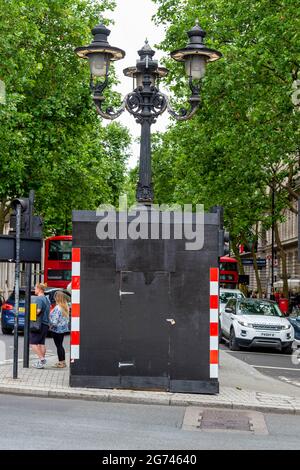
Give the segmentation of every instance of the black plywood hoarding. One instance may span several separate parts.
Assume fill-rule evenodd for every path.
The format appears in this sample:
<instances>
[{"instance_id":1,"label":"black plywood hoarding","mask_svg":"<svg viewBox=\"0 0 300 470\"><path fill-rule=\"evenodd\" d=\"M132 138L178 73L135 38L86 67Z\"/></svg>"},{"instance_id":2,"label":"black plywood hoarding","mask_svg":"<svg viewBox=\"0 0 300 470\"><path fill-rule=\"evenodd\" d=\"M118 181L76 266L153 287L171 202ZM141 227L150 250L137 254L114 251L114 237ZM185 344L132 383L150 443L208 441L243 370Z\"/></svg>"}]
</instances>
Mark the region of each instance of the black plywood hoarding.
<instances>
[{"instance_id":1,"label":"black plywood hoarding","mask_svg":"<svg viewBox=\"0 0 300 470\"><path fill-rule=\"evenodd\" d=\"M210 309L209 272L211 267L218 267L219 233L219 214L205 214L204 247L195 251L186 251L185 240L170 239L142 240L119 239L115 240L100 240L95 233L99 219L94 212L80 211L73 213L73 246L81 249L80 292L80 358L72 363L70 380L71 386L109 388L125 388L200 393L218 393L218 380L210 378L209 356L210 342Z\"/></svg>"}]
</instances>

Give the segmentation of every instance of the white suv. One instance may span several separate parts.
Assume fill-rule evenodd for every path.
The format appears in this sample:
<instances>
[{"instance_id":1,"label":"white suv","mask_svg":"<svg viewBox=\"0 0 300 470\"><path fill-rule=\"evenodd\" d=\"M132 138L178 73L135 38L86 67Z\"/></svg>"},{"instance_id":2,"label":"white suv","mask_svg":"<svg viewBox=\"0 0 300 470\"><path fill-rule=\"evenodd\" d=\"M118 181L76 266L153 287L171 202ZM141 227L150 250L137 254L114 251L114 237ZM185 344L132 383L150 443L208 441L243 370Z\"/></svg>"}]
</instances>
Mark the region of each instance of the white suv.
<instances>
[{"instance_id":1,"label":"white suv","mask_svg":"<svg viewBox=\"0 0 300 470\"><path fill-rule=\"evenodd\" d=\"M294 330L290 322L284 317L276 303L265 299L237 299L231 298L227 303L220 316L220 342L223 337L229 340L229 346L231 350L239 350L241 346L249 348L253 346L260 347L269 347L276 348L287 354L292 354L293 350L292 346L294 339Z\"/></svg>"}]
</instances>

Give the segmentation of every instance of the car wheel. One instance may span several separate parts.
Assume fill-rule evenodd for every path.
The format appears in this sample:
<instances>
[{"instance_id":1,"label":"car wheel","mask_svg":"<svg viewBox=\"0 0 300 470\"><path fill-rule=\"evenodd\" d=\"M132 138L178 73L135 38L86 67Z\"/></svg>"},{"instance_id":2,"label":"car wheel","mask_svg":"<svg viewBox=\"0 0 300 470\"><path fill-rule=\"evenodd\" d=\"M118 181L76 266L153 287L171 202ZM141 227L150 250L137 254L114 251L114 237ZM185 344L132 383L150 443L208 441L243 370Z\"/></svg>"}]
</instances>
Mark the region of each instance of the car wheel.
<instances>
[{"instance_id":1,"label":"car wheel","mask_svg":"<svg viewBox=\"0 0 300 470\"><path fill-rule=\"evenodd\" d=\"M289 355L293 354L293 350L294 352L292 345L293 344L291 344L287 346L282 348L282 353Z\"/></svg>"},{"instance_id":2,"label":"car wheel","mask_svg":"<svg viewBox=\"0 0 300 470\"><path fill-rule=\"evenodd\" d=\"M11 335L13 331L13 330L8 328L2 327L2 333L5 335Z\"/></svg>"},{"instance_id":3,"label":"car wheel","mask_svg":"<svg viewBox=\"0 0 300 470\"><path fill-rule=\"evenodd\" d=\"M235 351L239 351L240 349L239 345L238 345L234 330L233 327L230 332L229 346L230 350Z\"/></svg>"}]
</instances>

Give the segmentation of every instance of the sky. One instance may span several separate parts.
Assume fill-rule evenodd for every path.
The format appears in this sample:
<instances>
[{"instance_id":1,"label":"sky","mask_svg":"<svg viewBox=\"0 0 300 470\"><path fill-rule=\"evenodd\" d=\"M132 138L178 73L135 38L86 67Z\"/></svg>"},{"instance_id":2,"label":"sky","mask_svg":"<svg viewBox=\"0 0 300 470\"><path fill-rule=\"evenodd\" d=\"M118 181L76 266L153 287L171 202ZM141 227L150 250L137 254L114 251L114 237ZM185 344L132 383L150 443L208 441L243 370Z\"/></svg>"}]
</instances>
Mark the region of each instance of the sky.
<instances>
[{"instance_id":1,"label":"sky","mask_svg":"<svg viewBox=\"0 0 300 470\"><path fill-rule=\"evenodd\" d=\"M137 52L144 44L146 37L154 50L156 45L164 39L164 27L157 27L151 19L157 9L156 5L150 0L116 0L117 6L114 12L108 12L107 17L114 20L115 24L110 26L111 32L109 39L110 45L123 49L126 53L125 59L115 62L117 76L120 82L116 90L124 96L132 90L132 79L128 78L123 75L123 69L130 66L135 66L138 56ZM134 139L140 136L140 125L136 123L132 115L126 111L116 120L128 127ZM159 117L156 124L152 125L152 132L165 130L169 122L168 113L166 112ZM128 163L128 167L132 168L137 164L139 156L139 143L133 143L131 150L131 156ZM157 51L153 59L160 60L163 56L162 51ZM161 92L166 92L162 86Z\"/></svg>"}]
</instances>

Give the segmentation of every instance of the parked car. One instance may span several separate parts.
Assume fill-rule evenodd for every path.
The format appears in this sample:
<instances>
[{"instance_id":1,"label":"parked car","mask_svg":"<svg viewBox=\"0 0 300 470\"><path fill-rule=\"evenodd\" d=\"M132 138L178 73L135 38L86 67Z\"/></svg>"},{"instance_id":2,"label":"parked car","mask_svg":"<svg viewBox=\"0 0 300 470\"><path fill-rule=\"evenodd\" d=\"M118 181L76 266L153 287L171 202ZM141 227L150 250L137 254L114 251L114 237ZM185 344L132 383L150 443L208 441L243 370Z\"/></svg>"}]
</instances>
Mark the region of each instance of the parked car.
<instances>
[{"instance_id":1,"label":"parked car","mask_svg":"<svg viewBox=\"0 0 300 470\"><path fill-rule=\"evenodd\" d=\"M249 348L252 347L266 347L278 349L287 354L292 354L293 350L294 330L290 322L284 316L281 312L276 302L263 299L237 299L231 298L227 303L224 310L221 312L220 321L220 339L226 338L229 342L229 349L236 351L243 347Z\"/></svg>"},{"instance_id":2,"label":"parked car","mask_svg":"<svg viewBox=\"0 0 300 470\"><path fill-rule=\"evenodd\" d=\"M12 292L6 301L2 304L1 309L1 326L3 334L11 334L14 329L14 318L15 296L15 292ZM25 306L25 289L20 289L19 294L19 330L22 331L24 330ZM32 291L31 294L34 295L34 291Z\"/></svg>"},{"instance_id":3,"label":"parked car","mask_svg":"<svg viewBox=\"0 0 300 470\"><path fill-rule=\"evenodd\" d=\"M245 296L241 290L237 289L230 289L220 288L219 297L219 312L221 313L222 310L224 310L225 306L230 298L240 299L245 298Z\"/></svg>"},{"instance_id":4,"label":"parked car","mask_svg":"<svg viewBox=\"0 0 300 470\"><path fill-rule=\"evenodd\" d=\"M288 318L287 316L288 321L290 322L293 327L294 331L294 343L296 347L300 347L300 310L298 309L293 311Z\"/></svg>"},{"instance_id":5,"label":"parked car","mask_svg":"<svg viewBox=\"0 0 300 470\"><path fill-rule=\"evenodd\" d=\"M2 333L6 335L12 333L14 329L14 318L15 296L15 291L8 297L7 301L2 304L1 311L1 323ZM19 296L19 331L24 331L25 311L25 289L21 288ZM71 295L69 291L65 289L53 288L46 288L45 293L46 297L49 299L51 311L54 308L55 304L54 296L55 292L59 290L63 291L67 298L71 311ZM32 290L31 295L34 295L34 290Z\"/></svg>"}]
</instances>

